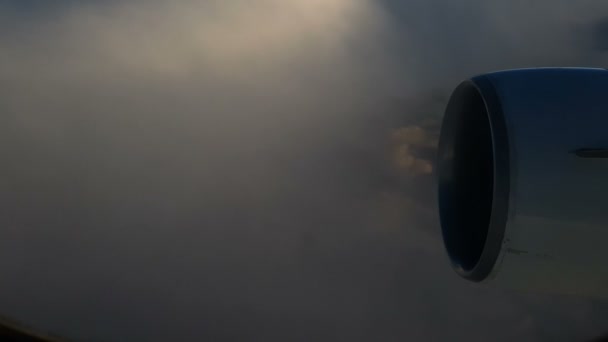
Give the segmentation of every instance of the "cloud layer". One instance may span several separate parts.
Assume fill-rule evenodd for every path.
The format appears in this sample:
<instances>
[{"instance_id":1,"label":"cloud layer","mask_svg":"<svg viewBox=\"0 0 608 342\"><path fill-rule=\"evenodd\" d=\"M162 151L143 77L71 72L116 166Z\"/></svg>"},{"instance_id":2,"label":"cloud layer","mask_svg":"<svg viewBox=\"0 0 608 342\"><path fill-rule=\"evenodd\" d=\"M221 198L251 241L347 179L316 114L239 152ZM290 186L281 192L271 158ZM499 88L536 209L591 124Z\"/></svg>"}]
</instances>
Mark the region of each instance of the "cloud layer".
<instances>
[{"instance_id":1,"label":"cloud layer","mask_svg":"<svg viewBox=\"0 0 608 342\"><path fill-rule=\"evenodd\" d=\"M4 165L1 171L0 260L0 312L31 325L76 339L100 341L165 340L356 340L422 340L563 341L591 337L608 328L601 318L608 310L605 306L582 299L517 294L470 286L453 276L442 251L434 209L433 158L441 112L452 87L462 78L495 68L563 64L591 64L603 61L599 45L603 31L595 25L608 7L589 2L569 8L563 0L530 7L527 2L492 5L476 0L457 6L448 1L280 0L155 2L65 2L53 5L31 2L3 8L0 15L0 141Z\"/></svg>"}]
</instances>

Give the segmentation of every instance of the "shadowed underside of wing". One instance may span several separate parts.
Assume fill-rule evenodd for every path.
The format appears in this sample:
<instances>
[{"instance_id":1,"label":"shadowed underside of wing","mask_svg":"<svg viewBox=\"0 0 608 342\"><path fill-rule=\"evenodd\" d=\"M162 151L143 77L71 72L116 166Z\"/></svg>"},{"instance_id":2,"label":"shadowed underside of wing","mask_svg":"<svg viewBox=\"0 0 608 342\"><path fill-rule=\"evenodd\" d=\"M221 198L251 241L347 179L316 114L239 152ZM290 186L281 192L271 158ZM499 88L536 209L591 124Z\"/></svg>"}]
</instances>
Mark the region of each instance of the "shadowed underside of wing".
<instances>
[{"instance_id":1,"label":"shadowed underside of wing","mask_svg":"<svg viewBox=\"0 0 608 342\"><path fill-rule=\"evenodd\" d=\"M41 334L33 331L31 329L9 319L4 318L0 318L0 341L13 342L69 342L66 340L58 337Z\"/></svg>"}]
</instances>

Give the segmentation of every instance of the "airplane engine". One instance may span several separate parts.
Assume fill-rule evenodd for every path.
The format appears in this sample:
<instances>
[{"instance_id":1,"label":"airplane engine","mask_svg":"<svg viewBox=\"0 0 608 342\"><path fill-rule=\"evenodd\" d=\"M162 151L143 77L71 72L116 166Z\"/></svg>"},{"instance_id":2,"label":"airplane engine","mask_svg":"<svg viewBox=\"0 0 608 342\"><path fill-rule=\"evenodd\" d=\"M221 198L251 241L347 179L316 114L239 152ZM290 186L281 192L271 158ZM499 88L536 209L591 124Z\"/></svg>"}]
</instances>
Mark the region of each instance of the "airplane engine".
<instances>
[{"instance_id":1,"label":"airplane engine","mask_svg":"<svg viewBox=\"0 0 608 342\"><path fill-rule=\"evenodd\" d=\"M601 69L577 68L539 68L503 71L474 77L461 83L452 94L443 119L437 161L439 211L444 244L453 267L459 275L473 282L488 283L510 288L608 298L608 71Z\"/></svg>"}]
</instances>

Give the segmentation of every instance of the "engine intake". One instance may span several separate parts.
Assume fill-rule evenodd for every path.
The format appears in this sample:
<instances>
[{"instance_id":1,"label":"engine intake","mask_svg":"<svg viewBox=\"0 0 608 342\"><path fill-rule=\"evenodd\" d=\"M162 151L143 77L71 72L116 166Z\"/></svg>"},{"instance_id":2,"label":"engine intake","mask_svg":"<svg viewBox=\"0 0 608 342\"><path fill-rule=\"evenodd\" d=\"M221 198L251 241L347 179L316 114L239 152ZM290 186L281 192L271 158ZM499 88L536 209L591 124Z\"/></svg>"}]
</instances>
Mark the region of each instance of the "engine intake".
<instances>
[{"instance_id":1,"label":"engine intake","mask_svg":"<svg viewBox=\"0 0 608 342\"><path fill-rule=\"evenodd\" d=\"M452 94L443 119L438 155L438 192L440 218L445 248L456 272L466 279L477 282L492 282L511 287L566 293L608 296L608 185L608 71L601 69L575 68L541 68L503 71L474 77L461 83Z\"/></svg>"}]
</instances>

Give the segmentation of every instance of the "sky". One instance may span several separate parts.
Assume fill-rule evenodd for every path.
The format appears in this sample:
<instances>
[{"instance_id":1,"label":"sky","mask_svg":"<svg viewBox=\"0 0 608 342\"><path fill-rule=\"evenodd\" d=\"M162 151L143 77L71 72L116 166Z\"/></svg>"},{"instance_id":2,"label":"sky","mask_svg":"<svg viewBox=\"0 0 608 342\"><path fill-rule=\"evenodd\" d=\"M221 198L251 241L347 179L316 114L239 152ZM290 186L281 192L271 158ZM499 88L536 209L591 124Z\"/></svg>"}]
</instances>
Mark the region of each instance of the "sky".
<instances>
[{"instance_id":1,"label":"sky","mask_svg":"<svg viewBox=\"0 0 608 342\"><path fill-rule=\"evenodd\" d=\"M237 341L583 341L608 331L608 304L590 299L515 292L465 283L451 270L441 242L435 204L434 155L442 113L452 89L463 79L492 70L536 66L605 66L608 43L608 2L584 0L490 1L408 0L268 0L40 1L0 1L0 154L4 161L0 173L0 314L38 329L78 341L147 341L186 340Z\"/></svg>"}]
</instances>

